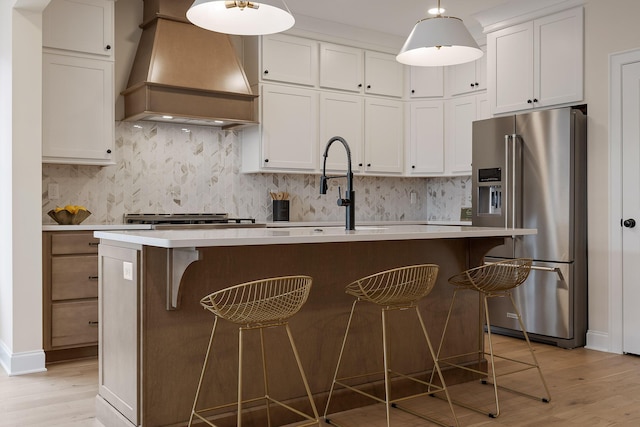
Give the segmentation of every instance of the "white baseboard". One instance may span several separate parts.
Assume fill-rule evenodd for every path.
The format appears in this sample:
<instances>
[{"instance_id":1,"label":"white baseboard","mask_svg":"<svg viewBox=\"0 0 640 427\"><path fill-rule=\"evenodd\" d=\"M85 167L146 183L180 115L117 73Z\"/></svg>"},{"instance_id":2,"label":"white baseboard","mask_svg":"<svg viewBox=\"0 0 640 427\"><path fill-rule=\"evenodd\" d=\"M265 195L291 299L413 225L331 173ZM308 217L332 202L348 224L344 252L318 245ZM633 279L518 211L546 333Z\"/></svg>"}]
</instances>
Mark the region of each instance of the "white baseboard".
<instances>
[{"instance_id":1,"label":"white baseboard","mask_svg":"<svg viewBox=\"0 0 640 427\"><path fill-rule=\"evenodd\" d=\"M586 344L585 348L598 351L607 352L612 352L610 349L610 338L608 333L598 331L594 331L588 330L586 337Z\"/></svg>"},{"instance_id":2,"label":"white baseboard","mask_svg":"<svg viewBox=\"0 0 640 427\"><path fill-rule=\"evenodd\" d=\"M4 343L5 342L0 342L0 364L9 376L22 375L33 373L46 371L45 361L45 354L43 350L32 351L19 353L12 353Z\"/></svg>"}]
</instances>

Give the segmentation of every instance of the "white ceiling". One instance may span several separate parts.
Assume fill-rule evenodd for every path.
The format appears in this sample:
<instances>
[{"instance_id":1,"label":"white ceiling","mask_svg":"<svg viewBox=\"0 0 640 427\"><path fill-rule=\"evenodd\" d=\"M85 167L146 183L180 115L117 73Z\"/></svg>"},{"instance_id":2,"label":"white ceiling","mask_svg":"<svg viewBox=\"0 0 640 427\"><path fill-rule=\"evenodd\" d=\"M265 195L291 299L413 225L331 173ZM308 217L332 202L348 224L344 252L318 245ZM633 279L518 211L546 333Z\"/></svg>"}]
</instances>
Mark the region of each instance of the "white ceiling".
<instances>
[{"instance_id":1,"label":"white ceiling","mask_svg":"<svg viewBox=\"0 0 640 427\"><path fill-rule=\"evenodd\" d=\"M428 15L426 10L437 7L437 0L285 0L294 16L303 15L358 27L406 37L411 31L415 23ZM471 15L510 2L510 0L441 0L441 7L446 9L445 15L458 17L464 21L466 26L472 31L479 30L480 25Z\"/></svg>"}]
</instances>

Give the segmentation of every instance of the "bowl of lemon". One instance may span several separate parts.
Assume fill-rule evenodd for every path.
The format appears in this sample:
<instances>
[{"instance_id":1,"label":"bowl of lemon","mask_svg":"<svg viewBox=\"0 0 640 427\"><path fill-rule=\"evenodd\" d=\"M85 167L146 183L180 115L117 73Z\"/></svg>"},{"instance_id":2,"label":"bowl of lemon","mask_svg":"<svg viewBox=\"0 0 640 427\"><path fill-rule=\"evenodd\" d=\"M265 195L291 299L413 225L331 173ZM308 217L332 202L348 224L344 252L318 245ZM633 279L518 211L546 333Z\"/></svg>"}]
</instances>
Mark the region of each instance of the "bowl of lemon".
<instances>
[{"instance_id":1,"label":"bowl of lemon","mask_svg":"<svg viewBox=\"0 0 640 427\"><path fill-rule=\"evenodd\" d=\"M49 211L48 215L53 219L60 225L78 225L91 215L91 212L87 210L84 206L76 205L67 205L64 207L57 207L54 209Z\"/></svg>"}]
</instances>

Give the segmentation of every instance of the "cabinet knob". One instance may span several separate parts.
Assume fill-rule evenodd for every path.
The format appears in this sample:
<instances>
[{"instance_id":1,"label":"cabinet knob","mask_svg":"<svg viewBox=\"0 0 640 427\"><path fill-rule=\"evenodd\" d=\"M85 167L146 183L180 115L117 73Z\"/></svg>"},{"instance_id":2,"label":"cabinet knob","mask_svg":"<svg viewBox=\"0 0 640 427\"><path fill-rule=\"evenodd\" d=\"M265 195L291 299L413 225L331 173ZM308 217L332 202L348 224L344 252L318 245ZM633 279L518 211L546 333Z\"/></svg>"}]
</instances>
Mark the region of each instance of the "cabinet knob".
<instances>
[{"instance_id":1,"label":"cabinet knob","mask_svg":"<svg viewBox=\"0 0 640 427\"><path fill-rule=\"evenodd\" d=\"M359 85L358 83L358 88L362 88L363 84L361 82Z\"/></svg>"},{"instance_id":2,"label":"cabinet knob","mask_svg":"<svg viewBox=\"0 0 640 427\"><path fill-rule=\"evenodd\" d=\"M534 98L533 101L535 103L539 102L538 101L538 99Z\"/></svg>"},{"instance_id":3,"label":"cabinet knob","mask_svg":"<svg viewBox=\"0 0 640 427\"><path fill-rule=\"evenodd\" d=\"M479 84L477 81L475 84L476 87L480 85Z\"/></svg>"},{"instance_id":4,"label":"cabinet knob","mask_svg":"<svg viewBox=\"0 0 640 427\"><path fill-rule=\"evenodd\" d=\"M528 100L527 101L528 104L532 104L534 102L530 99Z\"/></svg>"},{"instance_id":5,"label":"cabinet knob","mask_svg":"<svg viewBox=\"0 0 640 427\"><path fill-rule=\"evenodd\" d=\"M112 150L110 149L108 149L106 150L107 154L111 154L112 152Z\"/></svg>"},{"instance_id":6,"label":"cabinet knob","mask_svg":"<svg viewBox=\"0 0 640 427\"><path fill-rule=\"evenodd\" d=\"M415 90L411 90L411 93L414 94L415 92Z\"/></svg>"},{"instance_id":7,"label":"cabinet knob","mask_svg":"<svg viewBox=\"0 0 640 427\"><path fill-rule=\"evenodd\" d=\"M476 86L474 85L476 84L472 83L470 84L471 88L474 88Z\"/></svg>"},{"instance_id":8,"label":"cabinet knob","mask_svg":"<svg viewBox=\"0 0 640 427\"><path fill-rule=\"evenodd\" d=\"M265 159L264 162L267 163L269 162L269 159Z\"/></svg>"},{"instance_id":9,"label":"cabinet knob","mask_svg":"<svg viewBox=\"0 0 640 427\"><path fill-rule=\"evenodd\" d=\"M264 70L264 72L263 72L265 75L269 73L269 70Z\"/></svg>"},{"instance_id":10,"label":"cabinet knob","mask_svg":"<svg viewBox=\"0 0 640 427\"><path fill-rule=\"evenodd\" d=\"M111 45L106 45L105 49L107 50L111 50Z\"/></svg>"},{"instance_id":11,"label":"cabinet knob","mask_svg":"<svg viewBox=\"0 0 640 427\"><path fill-rule=\"evenodd\" d=\"M367 167L371 167L371 163L369 163L368 162Z\"/></svg>"},{"instance_id":12,"label":"cabinet knob","mask_svg":"<svg viewBox=\"0 0 640 427\"><path fill-rule=\"evenodd\" d=\"M367 89L371 89L371 85L367 85Z\"/></svg>"},{"instance_id":13,"label":"cabinet knob","mask_svg":"<svg viewBox=\"0 0 640 427\"><path fill-rule=\"evenodd\" d=\"M361 167L363 166L363 163L359 163L358 166Z\"/></svg>"},{"instance_id":14,"label":"cabinet knob","mask_svg":"<svg viewBox=\"0 0 640 427\"><path fill-rule=\"evenodd\" d=\"M412 165L411 168L414 169L417 167L414 165Z\"/></svg>"}]
</instances>

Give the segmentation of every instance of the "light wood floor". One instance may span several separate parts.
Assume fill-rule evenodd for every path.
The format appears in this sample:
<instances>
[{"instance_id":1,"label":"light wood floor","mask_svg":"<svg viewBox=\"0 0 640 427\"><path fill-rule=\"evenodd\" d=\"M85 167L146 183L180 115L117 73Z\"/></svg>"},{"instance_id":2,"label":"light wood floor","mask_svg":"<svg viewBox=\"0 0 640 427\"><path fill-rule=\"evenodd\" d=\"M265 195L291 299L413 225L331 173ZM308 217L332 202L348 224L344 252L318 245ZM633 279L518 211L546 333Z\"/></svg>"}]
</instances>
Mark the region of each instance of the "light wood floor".
<instances>
[{"instance_id":1,"label":"light wood floor","mask_svg":"<svg viewBox=\"0 0 640 427\"><path fill-rule=\"evenodd\" d=\"M640 426L640 357L605 353L583 349L564 350L553 346L534 343L536 354L543 369L552 397L551 403L543 403L506 392L500 392L502 414L496 420L457 406L456 410L461 426L577 426ZM48 372L23 376L9 377L0 368L0 427L39 426L102 427L95 419L94 399L97 392L97 361L94 359L48 365ZM383 405L374 406L334 415L336 421L342 421L349 427L375 427L385 425ZM471 398L491 404L491 388L474 382L451 387L452 394L459 398ZM494 335L495 351L517 357L522 356L523 341ZM392 427L415 427L431 424L394 409L392 416ZM446 407L440 399L422 398L410 403L415 408L422 411L439 410L446 421ZM517 381L535 386L540 383L532 370L518 375Z\"/></svg>"}]
</instances>

